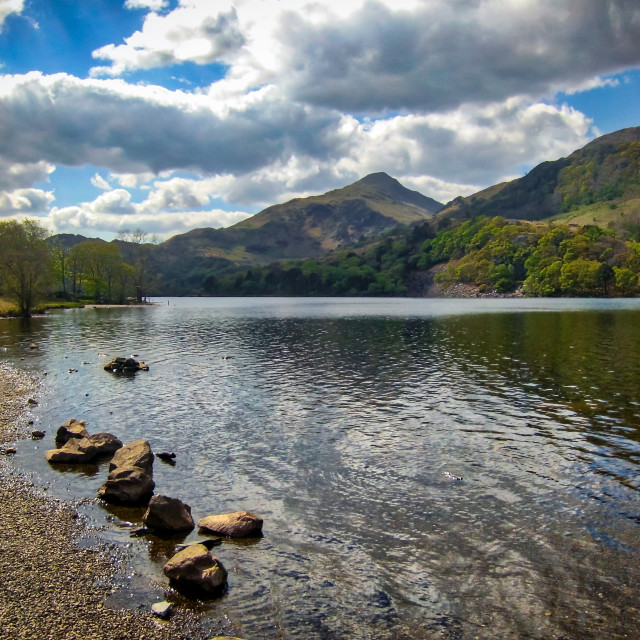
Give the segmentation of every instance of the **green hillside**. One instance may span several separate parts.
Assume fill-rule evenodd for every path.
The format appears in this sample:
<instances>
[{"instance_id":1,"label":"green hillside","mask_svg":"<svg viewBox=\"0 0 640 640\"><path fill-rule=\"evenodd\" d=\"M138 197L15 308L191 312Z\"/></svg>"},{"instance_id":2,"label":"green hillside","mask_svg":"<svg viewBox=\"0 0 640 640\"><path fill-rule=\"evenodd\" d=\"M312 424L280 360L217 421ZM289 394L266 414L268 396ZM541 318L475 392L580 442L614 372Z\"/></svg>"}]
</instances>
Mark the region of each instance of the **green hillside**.
<instances>
[{"instance_id":1,"label":"green hillside","mask_svg":"<svg viewBox=\"0 0 640 640\"><path fill-rule=\"evenodd\" d=\"M633 127L600 137L565 158L540 164L523 177L508 183L504 183L465 198L458 198L447 205L439 216L446 219L469 219L482 215L528 220L558 219L568 224L599 223L622 229L626 218L640 211L640 127Z\"/></svg>"},{"instance_id":2,"label":"green hillside","mask_svg":"<svg viewBox=\"0 0 640 640\"><path fill-rule=\"evenodd\" d=\"M443 205L417 192L409 190L385 173L377 173L366 177L349 186L331 191L323 195L295 199L283 204L271 206L254 216L231 227L223 229L202 228L172 237L154 250L154 263L170 293L198 290L204 275L222 273L253 265L264 265L277 261L305 258L317 258L332 250L350 246L365 239L373 239L388 230L403 225L432 219Z\"/></svg>"}]
</instances>

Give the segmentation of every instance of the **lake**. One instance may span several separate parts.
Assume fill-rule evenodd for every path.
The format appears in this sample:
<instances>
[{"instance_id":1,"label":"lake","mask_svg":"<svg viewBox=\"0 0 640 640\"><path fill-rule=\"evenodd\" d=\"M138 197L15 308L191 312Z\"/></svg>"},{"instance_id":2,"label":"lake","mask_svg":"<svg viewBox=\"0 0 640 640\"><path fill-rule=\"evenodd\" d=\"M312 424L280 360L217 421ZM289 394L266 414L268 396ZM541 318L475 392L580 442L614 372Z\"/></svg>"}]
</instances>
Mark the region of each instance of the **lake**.
<instances>
[{"instance_id":1,"label":"lake","mask_svg":"<svg viewBox=\"0 0 640 640\"><path fill-rule=\"evenodd\" d=\"M71 417L87 420L89 432L110 431L124 441L146 438L155 451L175 451L177 466L154 463L156 491L187 501L196 520L213 513L250 509L264 518L264 538L248 542L225 542L214 551L229 571L229 590L221 599L193 606L222 631L247 638L325 639L342 638L410 639L631 638L640 634L640 300L185 299L174 298L143 308L65 310L38 319L0 321L0 360L47 374L30 417L48 433L42 442L21 441L15 461L54 497L75 500L93 496L106 477L106 465L57 472L43 460L58 426ZM133 562L112 600L115 605L146 606L164 598L162 568L175 546L153 537L129 538L131 523L140 522L140 510L107 508L91 503L79 506L100 540L133 550ZM103 372L106 356L137 354L151 369L127 378Z\"/></svg>"}]
</instances>

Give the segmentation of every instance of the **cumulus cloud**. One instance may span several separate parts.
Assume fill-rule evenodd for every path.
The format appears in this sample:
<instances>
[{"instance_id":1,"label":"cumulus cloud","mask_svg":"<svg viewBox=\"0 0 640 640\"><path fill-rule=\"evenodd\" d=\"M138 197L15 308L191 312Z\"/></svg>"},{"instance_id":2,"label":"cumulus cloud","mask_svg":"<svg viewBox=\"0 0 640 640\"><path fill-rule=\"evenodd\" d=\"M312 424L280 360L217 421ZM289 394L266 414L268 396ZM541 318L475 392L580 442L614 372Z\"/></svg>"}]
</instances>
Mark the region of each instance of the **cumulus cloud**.
<instances>
[{"instance_id":1,"label":"cumulus cloud","mask_svg":"<svg viewBox=\"0 0 640 640\"><path fill-rule=\"evenodd\" d=\"M11 216L23 216L40 214L48 211L49 207L55 198L52 192L38 189L19 189L12 191L0 191L0 216L4 217Z\"/></svg>"},{"instance_id":2,"label":"cumulus cloud","mask_svg":"<svg viewBox=\"0 0 640 640\"><path fill-rule=\"evenodd\" d=\"M105 191L108 191L114 188L97 172L90 180L91 184L96 187Z\"/></svg>"},{"instance_id":3,"label":"cumulus cloud","mask_svg":"<svg viewBox=\"0 0 640 640\"><path fill-rule=\"evenodd\" d=\"M48 76L34 72L21 76L0 77L0 155L21 163L45 161L72 166L87 164L105 167L119 173L159 172L176 169L183 169L212 173L244 173L291 155L310 155L320 158L330 156L334 145L333 132L340 124L341 114L323 109L311 110L265 93L259 103L247 102L226 110L224 117L216 113L216 106L208 97L168 90L154 86L132 86L120 80L83 80L64 74Z\"/></svg>"},{"instance_id":4,"label":"cumulus cloud","mask_svg":"<svg viewBox=\"0 0 640 640\"><path fill-rule=\"evenodd\" d=\"M261 89L243 100L220 101L209 94L191 94L150 86L131 86L120 80L79 79L63 74L52 76L34 73L0 78L0 166L15 166L14 186L25 187L28 174L41 180L57 163L72 166L92 165L108 170L107 179L97 172L91 183L106 191L100 206L119 207L118 213L132 212L133 203L125 198L126 189L143 188L150 190L145 212L206 207L212 197L249 207L271 204L293 196L320 192L346 184L376 170L416 180L429 176L439 182L439 193L469 185L485 186L513 175L514 168L562 156L588 142L591 123L584 115L567 107L541 103L522 97L484 105L466 105L448 112L403 115L362 121L334 110L283 101L276 91ZM175 170L191 171L202 179L169 178ZM10 181L8 174L0 172L0 181ZM110 189L116 183L123 189Z\"/></svg>"},{"instance_id":5,"label":"cumulus cloud","mask_svg":"<svg viewBox=\"0 0 640 640\"><path fill-rule=\"evenodd\" d=\"M125 4L124 6L129 9L146 9L154 11L158 11L162 9L167 8L169 4L168 0L126 0Z\"/></svg>"},{"instance_id":6,"label":"cumulus cloud","mask_svg":"<svg viewBox=\"0 0 640 640\"><path fill-rule=\"evenodd\" d=\"M269 3L259 0L212 2L208 0L181 0L178 8L161 16L150 12L141 31L132 34L123 45L108 45L93 53L111 64L93 69L94 75L117 75L127 71L171 65L186 61L201 64L221 62L229 67L225 81L247 89L266 83L276 85L283 96L294 100L354 113L383 113L392 110L447 111L468 103L490 103L521 95L540 97L589 82L595 77L640 65L640 5L634 0L427 0L420 2L388 0L327 0L323 2L291 0Z\"/></svg>"},{"instance_id":7,"label":"cumulus cloud","mask_svg":"<svg viewBox=\"0 0 640 640\"><path fill-rule=\"evenodd\" d=\"M80 205L69 207L51 209L47 221L52 233L71 232L92 235L115 237L122 228L142 228L148 233L168 237L199 227L210 227L217 228L230 226L248 217L246 213L239 211L227 211L216 209L205 211L188 211L176 213L140 213L124 216L113 213L96 213L91 206Z\"/></svg>"},{"instance_id":8,"label":"cumulus cloud","mask_svg":"<svg viewBox=\"0 0 640 640\"><path fill-rule=\"evenodd\" d=\"M4 22L8 15L14 13L18 14L22 12L24 8L24 0L0 0L0 31L2 31L2 27Z\"/></svg>"},{"instance_id":9,"label":"cumulus cloud","mask_svg":"<svg viewBox=\"0 0 640 640\"><path fill-rule=\"evenodd\" d=\"M117 188L105 192L93 200L67 207L53 207L48 216L48 224L54 232L71 231L88 234L115 235L122 228L143 228L149 233L173 235L198 226L226 227L246 218L251 215L243 211L227 211L213 208L205 209L213 196L218 197L219 183L218 178L198 179L173 178L168 180L153 180L147 187L150 191L142 202L134 202L131 193L125 189Z\"/></svg>"},{"instance_id":10,"label":"cumulus cloud","mask_svg":"<svg viewBox=\"0 0 640 640\"><path fill-rule=\"evenodd\" d=\"M187 61L199 64L207 64L224 58L226 54L239 48L244 42L244 38L238 27L236 10L231 8L225 11L219 11L219 3L204 3L184 3L167 16L162 16L154 12L147 15L141 31L137 31L125 40L125 44L119 45L109 44L93 52L94 58L110 61L111 65L95 67L92 71L92 75L119 75L127 71L179 64Z\"/></svg>"},{"instance_id":11,"label":"cumulus cloud","mask_svg":"<svg viewBox=\"0 0 640 640\"><path fill-rule=\"evenodd\" d=\"M290 95L306 102L356 112L383 112L390 109L441 111L453 109L467 103L488 103L520 95L547 96L560 85L574 85L601 74L640 64L640 49L635 45L640 37L640 5L632 0L541 0L534 2L507 0L431 0L412 11L396 11L381 2L368 2L346 19L318 24L300 12L288 14L280 30L282 58L279 72L285 80Z\"/></svg>"},{"instance_id":12,"label":"cumulus cloud","mask_svg":"<svg viewBox=\"0 0 640 640\"><path fill-rule=\"evenodd\" d=\"M31 187L35 183L48 181L51 173L55 170L55 166L45 161L36 161L24 163L14 163L9 152L6 157L0 156L0 190L11 190L20 188Z\"/></svg>"},{"instance_id":13,"label":"cumulus cloud","mask_svg":"<svg viewBox=\"0 0 640 640\"><path fill-rule=\"evenodd\" d=\"M157 176L152 172L130 173L117 173L109 172L108 179L113 182L117 182L122 187L128 189L139 188L144 189L150 188L146 185ZM160 176L167 177L173 172L168 171L166 172L160 172Z\"/></svg>"}]
</instances>

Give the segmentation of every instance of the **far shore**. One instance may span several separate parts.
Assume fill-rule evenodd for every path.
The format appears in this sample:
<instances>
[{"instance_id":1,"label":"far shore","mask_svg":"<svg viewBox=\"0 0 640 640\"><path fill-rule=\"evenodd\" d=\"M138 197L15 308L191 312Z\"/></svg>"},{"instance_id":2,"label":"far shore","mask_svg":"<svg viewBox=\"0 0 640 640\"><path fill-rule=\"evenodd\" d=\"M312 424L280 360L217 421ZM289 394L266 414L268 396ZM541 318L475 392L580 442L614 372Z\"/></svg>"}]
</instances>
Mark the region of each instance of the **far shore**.
<instances>
[{"instance_id":1,"label":"far shore","mask_svg":"<svg viewBox=\"0 0 640 640\"><path fill-rule=\"evenodd\" d=\"M151 601L146 612L108 608L104 601L115 588L113 576L119 566L113 552L103 548L81 548L74 543L86 530L73 505L45 496L39 488L19 472L19 452L12 455L6 452L12 442L29 437L33 427L28 422L27 407L29 398L37 399L38 379L24 372L0 363L0 450L5 454L0 456L0 519L2 526L0 537L0 574L3 578L0 593L0 627L3 637L19 640L38 638L63 638L67 640L130 640L202 640L217 635L212 628L213 621L177 608L169 621L160 621L150 613ZM158 600L165 599L160 591Z\"/></svg>"}]
</instances>

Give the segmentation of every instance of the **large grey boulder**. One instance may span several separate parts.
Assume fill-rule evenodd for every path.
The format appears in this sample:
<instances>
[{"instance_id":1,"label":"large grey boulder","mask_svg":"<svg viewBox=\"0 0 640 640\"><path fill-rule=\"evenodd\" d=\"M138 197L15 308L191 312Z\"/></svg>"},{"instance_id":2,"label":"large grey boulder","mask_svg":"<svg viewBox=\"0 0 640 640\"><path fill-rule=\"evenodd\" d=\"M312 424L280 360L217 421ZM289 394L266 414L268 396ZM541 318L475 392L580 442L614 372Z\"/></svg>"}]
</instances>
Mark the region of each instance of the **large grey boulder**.
<instances>
[{"instance_id":1,"label":"large grey boulder","mask_svg":"<svg viewBox=\"0 0 640 640\"><path fill-rule=\"evenodd\" d=\"M207 547L201 544L194 544L187 547L173 556L165 565L163 571L170 581L171 586L184 595L191 597L213 597L220 594L224 589L227 583L227 571L219 560L211 555Z\"/></svg>"},{"instance_id":2,"label":"large grey boulder","mask_svg":"<svg viewBox=\"0 0 640 640\"><path fill-rule=\"evenodd\" d=\"M184 533L192 531L195 525L191 512L190 506L182 502L178 499L163 495L155 495L151 498L146 512L143 517L143 523L148 528L163 533Z\"/></svg>"},{"instance_id":3,"label":"large grey boulder","mask_svg":"<svg viewBox=\"0 0 640 640\"><path fill-rule=\"evenodd\" d=\"M67 443L70 439L79 439L88 437L89 435L86 429L86 422L83 420L79 421L74 418L71 418L59 427L56 433L55 440L56 446L62 446Z\"/></svg>"},{"instance_id":4,"label":"large grey boulder","mask_svg":"<svg viewBox=\"0 0 640 640\"><path fill-rule=\"evenodd\" d=\"M116 451L110 463L110 470L107 480L98 491L98 496L108 502L127 505L138 505L147 503L152 495L155 486L152 476L152 466L154 457L148 442L144 440L138 440L124 446Z\"/></svg>"},{"instance_id":5,"label":"large grey boulder","mask_svg":"<svg viewBox=\"0 0 640 640\"><path fill-rule=\"evenodd\" d=\"M247 511L236 512L209 516L201 519L198 524L201 533L203 532L236 538L256 536L260 536L262 531L263 521L259 516Z\"/></svg>"}]
</instances>

